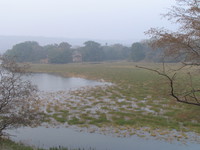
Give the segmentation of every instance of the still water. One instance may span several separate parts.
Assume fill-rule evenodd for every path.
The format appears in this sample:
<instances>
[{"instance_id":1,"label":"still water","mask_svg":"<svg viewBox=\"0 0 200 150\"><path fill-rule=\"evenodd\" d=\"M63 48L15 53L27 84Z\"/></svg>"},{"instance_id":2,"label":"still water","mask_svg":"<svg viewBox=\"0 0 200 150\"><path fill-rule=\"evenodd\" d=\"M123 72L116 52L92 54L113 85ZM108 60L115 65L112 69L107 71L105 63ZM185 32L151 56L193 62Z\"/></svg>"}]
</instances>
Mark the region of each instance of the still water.
<instances>
[{"instance_id":1,"label":"still water","mask_svg":"<svg viewBox=\"0 0 200 150\"><path fill-rule=\"evenodd\" d=\"M60 146L72 148L79 148L79 147L87 149L91 147L97 150L199 150L199 144L195 143L188 142L186 145L181 143L182 142L175 141L171 143L164 141L156 140L153 138L146 139L135 136L124 138L118 137L114 137L111 135L104 135L96 133L78 132L71 128L62 128L64 127L56 128L50 128L40 127L34 128L27 127L21 128L15 130L11 130L7 131L9 134L14 135L11 139L18 142L20 141L26 144L37 147L46 148ZM82 79L83 78L63 78L63 77L46 74L33 74L29 79L38 86L39 90L48 92L64 90L71 90L82 87L108 84L110 83L105 83Z\"/></svg>"},{"instance_id":2,"label":"still water","mask_svg":"<svg viewBox=\"0 0 200 150\"><path fill-rule=\"evenodd\" d=\"M15 130L16 131L11 133L16 135L16 137L12 137L13 140L17 141L21 141L24 143L32 145L39 147L46 148L58 146L64 146L70 148L85 148L86 150L90 148L94 148L97 150L199 150L199 145L197 144L188 143L187 145L182 144L178 142L168 143L168 142L156 140L152 138L146 139L135 136L130 137L126 138L114 137L110 135L105 135L94 133L79 132L74 130L70 128L51 128L40 127L36 128L22 128Z\"/></svg>"},{"instance_id":3,"label":"still water","mask_svg":"<svg viewBox=\"0 0 200 150\"><path fill-rule=\"evenodd\" d=\"M33 84L37 85L39 90L42 91L50 92L57 91L63 91L75 89L82 87L91 86L101 85L110 84L108 83L99 82L92 80L88 80L81 78L65 78L60 76L48 74L33 74L27 77Z\"/></svg>"}]
</instances>

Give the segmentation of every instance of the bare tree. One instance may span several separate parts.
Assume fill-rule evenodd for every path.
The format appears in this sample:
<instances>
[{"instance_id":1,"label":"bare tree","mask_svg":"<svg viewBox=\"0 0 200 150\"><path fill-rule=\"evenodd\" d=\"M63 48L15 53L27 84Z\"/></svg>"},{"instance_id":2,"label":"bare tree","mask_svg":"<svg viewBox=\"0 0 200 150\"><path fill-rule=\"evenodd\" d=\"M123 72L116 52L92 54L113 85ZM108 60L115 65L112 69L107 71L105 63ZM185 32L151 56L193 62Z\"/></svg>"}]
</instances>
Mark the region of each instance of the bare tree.
<instances>
[{"instance_id":1,"label":"bare tree","mask_svg":"<svg viewBox=\"0 0 200 150\"><path fill-rule=\"evenodd\" d=\"M39 113L40 114L37 110L38 109L37 104L37 99L35 95L37 88L30 83L29 81L23 79L26 72L27 67L24 65L20 65L9 59L5 57L0 57L0 136L4 135L3 134L3 131L7 129L16 128L21 126L34 125L38 123L39 123L40 117Z\"/></svg>"},{"instance_id":2,"label":"bare tree","mask_svg":"<svg viewBox=\"0 0 200 150\"><path fill-rule=\"evenodd\" d=\"M179 102L200 106L200 89L195 81L194 83L195 78L193 76L195 70L199 70L200 62L200 0L176 0L177 5L172 7L169 12L163 15L165 17L169 20L179 25L178 31L170 31L166 29L162 28L152 28L146 32L153 39L151 45L155 48L163 48L164 50L165 56L172 56L176 59L177 57L181 57L183 61L181 66L177 69L173 70L171 69L167 71L166 70L165 64L163 64L163 68L161 70L148 68L149 67L139 67L141 68L149 70L157 73L167 79L170 89L170 94ZM188 81L184 88L179 87L177 83L178 80L176 75L181 74L183 79L183 73L186 73L188 77ZM187 71L181 71L186 68L187 68Z\"/></svg>"},{"instance_id":3,"label":"bare tree","mask_svg":"<svg viewBox=\"0 0 200 150\"><path fill-rule=\"evenodd\" d=\"M173 22L177 24L179 24L179 28L176 32L171 31L161 28L162 29L154 28L151 29L146 33L153 37L154 40L152 46L156 47L165 48L165 54L168 56L175 56L173 55L181 56L185 55L185 61L190 61L192 62L187 65L199 65L200 57L200 1L198 0L176 0L178 5L178 6L173 6L167 14L164 14L164 17L166 17Z\"/></svg>"}]
</instances>

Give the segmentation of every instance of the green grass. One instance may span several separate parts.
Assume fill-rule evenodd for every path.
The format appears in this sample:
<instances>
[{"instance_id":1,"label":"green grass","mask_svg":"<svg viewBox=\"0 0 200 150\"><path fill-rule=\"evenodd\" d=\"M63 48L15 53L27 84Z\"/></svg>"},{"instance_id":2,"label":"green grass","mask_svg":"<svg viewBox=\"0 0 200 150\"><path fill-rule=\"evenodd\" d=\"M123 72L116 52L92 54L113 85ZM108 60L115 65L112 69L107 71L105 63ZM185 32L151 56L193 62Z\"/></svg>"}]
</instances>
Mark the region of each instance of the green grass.
<instances>
[{"instance_id":1,"label":"green grass","mask_svg":"<svg viewBox=\"0 0 200 150\"><path fill-rule=\"evenodd\" d=\"M55 120L61 123L65 123L67 120L67 118L63 116L61 115L63 114L55 113L51 116L55 119Z\"/></svg>"},{"instance_id":2,"label":"green grass","mask_svg":"<svg viewBox=\"0 0 200 150\"><path fill-rule=\"evenodd\" d=\"M87 148L89 149L83 148L74 148L60 147L61 146L57 147L53 147L48 149L37 148L34 148L29 146L25 146L25 145L20 143L16 143L10 140L4 139L0 139L0 150L96 150L93 148Z\"/></svg>"},{"instance_id":3,"label":"green grass","mask_svg":"<svg viewBox=\"0 0 200 150\"><path fill-rule=\"evenodd\" d=\"M43 72L57 74L66 77L80 77L97 80L103 79L106 81L114 83L114 85L105 89L101 88L93 88L89 91L80 91L77 95L85 98L92 97L94 102L92 106L80 107L75 107L72 109L83 110L97 105L102 105L102 109L108 111L112 119L108 119L104 112L98 112L99 118L93 118L89 112L84 117L79 114L80 119L75 117L69 120L66 119L66 115L58 115L54 115L53 118L59 122L67 122L71 125L76 124L85 124L85 123L97 125L115 125L139 127L146 127L168 129L184 130L186 127L190 131L194 131L200 133L200 119L199 115L200 111L199 107L195 106L178 103L169 95L169 88L167 82L161 77L155 73L147 70L136 68L135 65L145 66L151 68L161 68L163 64L147 64L143 63L137 64L129 62L117 62L113 63L89 64L90 63L77 64L66 64L62 65L54 64L31 64L31 72ZM182 85L188 81L187 75L179 74L178 75L180 83L177 83L178 91L182 90ZM111 104L104 103L103 100L105 97L116 103L114 105L119 108L117 111L110 110ZM198 86L200 79L198 75L194 79L194 86ZM148 107L156 113L146 112L140 108L146 108ZM133 108L129 104L134 101L139 108ZM180 64L166 64L169 66L175 68ZM122 102L117 102L117 99L126 99ZM190 87L185 86L183 87L187 89ZM145 103L140 101L145 99ZM182 73L186 72L185 69Z\"/></svg>"},{"instance_id":4,"label":"green grass","mask_svg":"<svg viewBox=\"0 0 200 150\"><path fill-rule=\"evenodd\" d=\"M83 124L86 122L79 120L81 119L79 119L75 117L71 118L69 121L68 119L68 124L71 125L75 125L80 124L78 125Z\"/></svg>"},{"instance_id":5,"label":"green grass","mask_svg":"<svg viewBox=\"0 0 200 150\"><path fill-rule=\"evenodd\" d=\"M9 140L0 139L0 149L3 150L34 150L32 147L26 146L22 144L13 142Z\"/></svg>"},{"instance_id":6,"label":"green grass","mask_svg":"<svg viewBox=\"0 0 200 150\"><path fill-rule=\"evenodd\" d=\"M109 123L111 121L107 120L106 115L107 114L99 114L101 115L97 118L92 118L90 122L89 123L89 124L93 124L99 126L101 126L101 124Z\"/></svg>"}]
</instances>

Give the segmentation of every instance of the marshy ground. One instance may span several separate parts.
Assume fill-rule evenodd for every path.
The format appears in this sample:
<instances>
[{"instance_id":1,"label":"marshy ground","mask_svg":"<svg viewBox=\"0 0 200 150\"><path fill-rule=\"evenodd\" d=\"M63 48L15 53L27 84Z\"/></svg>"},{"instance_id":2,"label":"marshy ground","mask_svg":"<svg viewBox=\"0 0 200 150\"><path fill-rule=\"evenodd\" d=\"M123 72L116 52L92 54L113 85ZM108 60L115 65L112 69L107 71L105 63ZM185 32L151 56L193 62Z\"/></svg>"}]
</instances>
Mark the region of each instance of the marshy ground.
<instances>
[{"instance_id":1,"label":"marshy ground","mask_svg":"<svg viewBox=\"0 0 200 150\"><path fill-rule=\"evenodd\" d=\"M184 142L188 140L193 140L198 141L198 135L200 131L199 123L200 119L198 115L200 110L199 107L177 103L174 99L170 97L168 86L165 80L156 74L147 70L136 68L134 63L122 62L116 62L112 63L90 64L89 63L79 64L51 65L53 64L32 64L31 72L41 72L57 74L66 77L81 77L101 81L105 81L111 83L103 86L90 87L86 87L71 91L43 92L40 93L40 105L43 109L45 116L45 120L48 124L57 126L60 125L68 127L75 126L81 131L94 132L105 134L111 134L115 136L126 137L136 135L143 137L152 136L159 139L163 139L168 141L181 140ZM149 64L141 63L138 65L156 68L160 68L162 64ZM173 67L179 64L168 64L168 66ZM196 135L190 133L195 131ZM198 81L200 78L196 78Z\"/></svg>"},{"instance_id":2,"label":"marshy ground","mask_svg":"<svg viewBox=\"0 0 200 150\"><path fill-rule=\"evenodd\" d=\"M186 105L181 103L177 103L169 94L169 89L166 80L165 80L156 74L147 70L139 69L134 66L137 65L160 69L163 64L149 64L143 63L137 64L129 62L118 62L110 63L106 63L92 64L88 63L80 64L66 64L62 65L46 64L31 64L31 72L40 72L54 74L66 77L80 77L108 83L104 85L92 87L85 87L69 91L44 92L40 91L39 93L40 101L38 101L39 107L38 109L42 109L44 116L45 116L43 125L48 126L72 128L80 132L84 132L97 133L119 137L129 137L135 135L144 138L152 137L159 140L163 140L171 142L178 141L185 143L193 141L199 142L200 125L199 124L200 120L199 115L199 106ZM32 147L27 147L23 145L14 143L10 141L3 141L0 146L1 149L17 149L32 150ZM180 90L186 79L182 74L179 79ZM200 77L196 76L194 84L198 85ZM169 67L173 68L180 64L167 64Z\"/></svg>"}]
</instances>

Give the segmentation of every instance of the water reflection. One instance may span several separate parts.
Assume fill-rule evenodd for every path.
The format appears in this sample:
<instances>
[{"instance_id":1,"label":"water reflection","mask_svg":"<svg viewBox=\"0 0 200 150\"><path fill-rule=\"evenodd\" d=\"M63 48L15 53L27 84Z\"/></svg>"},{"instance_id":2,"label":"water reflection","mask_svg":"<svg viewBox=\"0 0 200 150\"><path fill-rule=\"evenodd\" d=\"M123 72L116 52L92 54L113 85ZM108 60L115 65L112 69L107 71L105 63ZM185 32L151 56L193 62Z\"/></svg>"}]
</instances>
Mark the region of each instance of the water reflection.
<instances>
[{"instance_id":1,"label":"water reflection","mask_svg":"<svg viewBox=\"0 0 200 150\"><path fill-rule=\"evenodd\" d=\"M87 86L105 85L106 83L94 81L92 80L88 80L81 78L66 78L59 76L47 74L33 74L27 77L29 78L27 79L31 80L32 83L38 86L39 90L44 91L50 92L54 91L67 90L74 89Z\"/></svg>"},{"instance_id":2,"label":"water reflection","mask_svg":"<svg viewBox=\"0 0 200 150\"><path fill-rule=\"evenodd\" d=\"M25 127L27 128L22 128L15 130L16 131L11 133L17 135L16 137L11 137L16 141L21 141L27 144L28 144L43 148L47 148L55 146L63 146L73 148L94 148L97 150L195 150L199 149L199 145L190 143L191 144L185 145L181 144L177 142L169 143L162 141L157 140L150 138L148 140L134 136L127 138L123 138L115 137L108 135L107 136L95 133L91 133L79 132L72 130L74 129L66 128L44 128L46 127L31 128Z\"/></svg>"}]
</instances>

